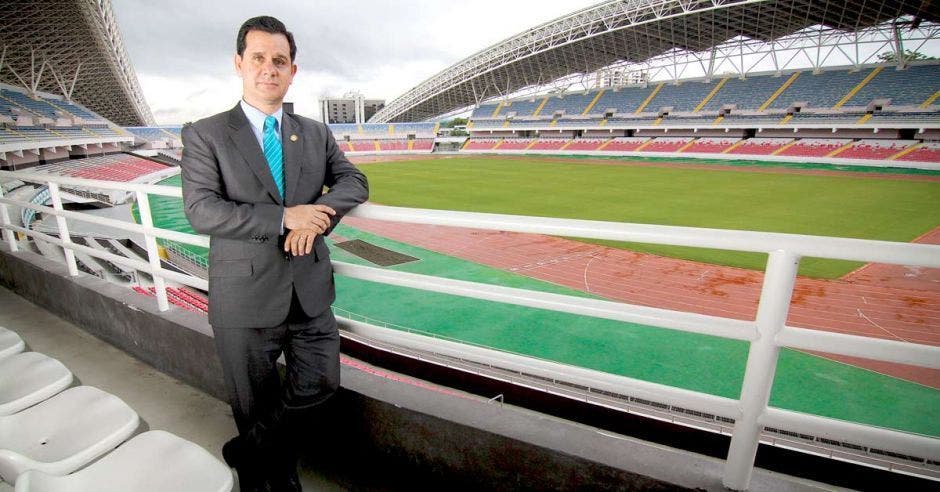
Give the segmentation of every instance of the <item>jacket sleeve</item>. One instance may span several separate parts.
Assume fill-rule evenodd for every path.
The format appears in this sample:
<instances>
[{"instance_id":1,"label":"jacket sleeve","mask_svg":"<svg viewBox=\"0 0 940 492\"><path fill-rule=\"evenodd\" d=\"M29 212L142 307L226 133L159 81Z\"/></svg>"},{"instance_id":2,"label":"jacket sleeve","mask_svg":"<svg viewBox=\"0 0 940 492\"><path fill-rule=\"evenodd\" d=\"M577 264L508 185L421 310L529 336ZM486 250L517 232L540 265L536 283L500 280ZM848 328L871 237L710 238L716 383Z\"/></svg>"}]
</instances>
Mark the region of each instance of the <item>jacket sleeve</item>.
<instances>
[{"instance_id":1,"label":"jacket sleeve","mask_svg":"<svg viewBox=\"0 0 940 492\"><path fill-rule=\"evenodd\" d=\"M195 232L232 239L254 239L264 236L277 237L280 232L283 216L283 207L277 204L255 203L242 203L231 200L225 195L222 172L218 156L194 124L183 126L181 135L184 147L181 165L182 187L185 213Z\"/></svg>"},{"instance_id":2,"label":"jacket sleeve","mask_svg":"<svg viewBox=\"0 0 940 492\"><path fill-rule=\"evenodd\" d=\"M329 206L337 212L333 218L330 230L335 227L343 216L359 204L368 200L369 190L366 176L351 163L337 144L332 133L326 126L322 125L318 129L325 133L326 176L323 183L329 188L329 192L322 195L315 203Z\"/></svg>"}]
</instances>

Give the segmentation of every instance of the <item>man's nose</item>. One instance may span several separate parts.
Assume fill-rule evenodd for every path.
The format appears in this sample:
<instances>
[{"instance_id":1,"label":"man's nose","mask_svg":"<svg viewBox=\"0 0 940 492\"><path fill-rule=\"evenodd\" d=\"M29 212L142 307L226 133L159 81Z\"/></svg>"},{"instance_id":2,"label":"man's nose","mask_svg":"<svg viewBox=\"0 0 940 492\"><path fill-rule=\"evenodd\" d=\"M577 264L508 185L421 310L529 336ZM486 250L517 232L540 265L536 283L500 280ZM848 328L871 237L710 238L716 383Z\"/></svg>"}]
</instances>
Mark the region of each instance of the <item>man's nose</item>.
<instances>
[{"instance_id":1,"label":"man's nose","mask_svg":"<svg viewBox=\"0 0 940 492\"><path fill-rule=\"evenodd\" d=\"M277 69L272 60L266 60L262 65L262 73L266 74L270 74L272 75L277 73Z\"/></svg>"}]
</instances>

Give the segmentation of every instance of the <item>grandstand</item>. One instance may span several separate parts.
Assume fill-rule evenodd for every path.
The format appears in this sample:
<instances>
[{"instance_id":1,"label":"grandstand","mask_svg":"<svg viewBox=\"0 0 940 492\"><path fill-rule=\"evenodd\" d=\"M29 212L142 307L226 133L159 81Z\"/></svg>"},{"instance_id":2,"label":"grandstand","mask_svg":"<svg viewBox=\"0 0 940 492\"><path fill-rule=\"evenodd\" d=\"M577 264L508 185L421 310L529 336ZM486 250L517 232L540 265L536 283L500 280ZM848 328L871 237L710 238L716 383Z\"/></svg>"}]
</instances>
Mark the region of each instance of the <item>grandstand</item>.
<instances>
[{"instance_id":1,"label":"grandstand","mask_svg":"<svg viewBox=\"0 0 940 492\"><path fill-rule=\"evenodd\" d=\"M371 123L329 126L340 148L351 154L431 153L439 148L438 124L430 120L452 111L473 108L462 152L526 154L730 158L758 157L767 161L840 163L936 169L940 159L940 64L934 61L877 63L861 58L839 66L790 67L721 69L726 42L742 48L791 36L810 41L839 32L875 29L914 39L938 17L917 2L850 2L819 9L792 2L665 2L658 6L609 1L537 27L453 66L389 104ZM114 182L179 185L178 172L182 145L179 126L154 126L123 57L118 34L100 57L120 69L116 80L101 82L103 75L95 72L96 94L89 98L60 87L65 96L8 85L0 86L0 169ZM587 369L585 365L558 371L564 378L541 376L467 358L401 345L373 345L366 349L414 360L402 365L426 364L487 378L548 395L619 412L615 419L637 414L743 440L733 418L687 408L650 388L587 386L564 371ZM186 272L203 281L208 278L206 248L166 239L140 238L135 241L89 233L62 234L53 216L34 222L35 214L21 220L27 232L40 232L85 248L74 252L78 270L196 314L206 314L208 299L200 292L170 280L164 289L154 276L123 265L121 258L172 266L174 280ZM906 455L854 443L851 432L824 426L802 429L799 419L780 429L757 424L753 422L763 442L909 473L940 474L929 453ZM96 201L143 223L141 209L130 205L124 192L105 192L63 185L63 200L74 202ZM156 227L189 233L177 199L149 195ZM655 72L656 64L682 50L695 50L707 74L685 76L676 66L665 78ZM637 60L646 65L639 83L604 85L599 69ZM69 263L67 250L47 240L26 240L20 242L61 263ZM34 204L50 204L50 189L25 185L4 196L21 196ZM729 472L724 483L743 489L750 479L752 456L734 463L748 462L746 478ZM350 318L413 334L423 332L347 312ZM407 246L425 265L444 262L443 256ZM330 238L334 247L344 235L368 236L360 229L342 227ZM407 306L420 306L424 292L398 298ZM747 403L734 387L725 397L735 407ZM103 93L126 96L116 113ZM479 264L461 264L460 273L485 271ZM341 261L366 262L336 251ZM488 271L480 276L503 277L506 272ZM473 342L458 349L468 353L478 348ZM580 76L580 88L563 82ZM113 255L110 261L92 254L100 251ZM377 237L372 240L391 246L389 237ZM446 343L461 342L445 334ZM743 420L746 413L727 413Z\"/></svg>"},{"instance_id":2,"label":"grandstand","mask_svg":"<svg viewBox=\"0 0 940 492\"><path fill-rule=\"evenodd\" d=\"M491 102L479 106L471 114L471 139L462 149L469 152L599 153L610 154L618 152L683 155L712 154L726 159L735 156L762 156L769 161L811 157L818 162L854 163L896 166L936 167L940 161L917 161L913 159L933 159L933 153L914 150L940 138L940 62L923 62L901 70L889 65L874 65L862 68L832 67L817 73L799 70L777 74L761 73L744 78L692 79L671 83L643 84L543 98L534 111L511 113L511 108L527 108L539 98ZM532 145L532 139L548 134L568 141ZM555 114L544 118L545 107Z\"/></svg>"},{"instance_id":3,"label":"grandstand","mask_svg":"<svg viewBox=\"0 0 940 492\"><path fill-rule=\"evenodd\" d=\"M0 169L21 169L71 158L112 153L122 150L123 146L133 141L133 136L107 120L76 103L65 103L60 96L37 91L32 97L26 89L0 84Z\"/></svg>"},{"instance_id":4,"label":"grandstand","mask_svg":"<svg viewBox=\"0 0 940 492\"><path fill-rule=\"evenodd\" d=\"M343 151L354 154L368 154L377 153L392 154L425 153L434 151L434 140L440 127L439 123L430 122L426 123L376 124L369 123L363 124L330 124L329 127Z\"/></svg>"}]
</instances>

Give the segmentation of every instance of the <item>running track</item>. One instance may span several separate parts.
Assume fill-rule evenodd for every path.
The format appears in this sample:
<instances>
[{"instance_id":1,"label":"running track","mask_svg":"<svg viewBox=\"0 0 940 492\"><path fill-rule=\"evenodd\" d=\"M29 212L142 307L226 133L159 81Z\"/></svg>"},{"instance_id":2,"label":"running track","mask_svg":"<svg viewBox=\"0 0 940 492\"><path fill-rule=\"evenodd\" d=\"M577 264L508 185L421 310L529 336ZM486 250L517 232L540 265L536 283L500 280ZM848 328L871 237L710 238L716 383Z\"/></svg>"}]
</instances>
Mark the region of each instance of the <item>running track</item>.
<instances>
[{"instance_id":1,"label":"running track","mask_svg":"<svg viewBox=\"0 0 940 492\"><path fill-rule=\"evenodd\" d=\"M755 271L663 257L541 235L387 222L347 217L344 223L362 230L441 253L587 292L606 298L633 304L747 320L755 319L763 273ZM940 270L871 264L861 268L837 280L797 279L788 320L792 326L940 346ZM819 354L829 358L940 389L940 370L936 370L834 355ZM920 237L917 242L940 244L940 227Z\"/></svg>"}]
</instances>

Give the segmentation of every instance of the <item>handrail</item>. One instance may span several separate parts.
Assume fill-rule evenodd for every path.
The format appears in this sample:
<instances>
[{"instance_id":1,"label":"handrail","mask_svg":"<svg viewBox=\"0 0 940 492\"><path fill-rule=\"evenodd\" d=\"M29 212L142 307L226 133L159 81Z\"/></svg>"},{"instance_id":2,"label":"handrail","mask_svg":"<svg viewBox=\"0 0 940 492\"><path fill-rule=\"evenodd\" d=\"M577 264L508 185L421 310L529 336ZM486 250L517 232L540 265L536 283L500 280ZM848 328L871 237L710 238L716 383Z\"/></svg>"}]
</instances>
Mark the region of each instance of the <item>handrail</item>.
<instances>
[{"instance_id":1,"label":"handrail","mask_svg":"<svg viewBox=\"0 0 940 492\"><path fill-rule=\"evenodd\" d=\"M406 208L363 204L351 212L349 216L389 221L507 231L585 238L721 249L738 251L768 253L778 250L784 250L803 256L869 262L916 265L940 268L940 246L859 239L690 227L608 222L587 220Z\"/></svg>"},{"instance_id":2,"label":"handrail","mask_svg":"<svg viewBox=\"0 0 940 492\"><path fill-rule=\"evenodd\" d=\"M613 240L712 248L768 253L768 263L756 319L747 321L435 277L333 261L335 273L353 278L516 305L655 326L746 341L751 344L741 397L735 400L485 348L343 319L345 329L377 340L608 391L631 394L736 420L723 483L731 489L747 489L762 426L808 428L819 434L940 462L940 439L769 407L768 402L780 347L791 347L940 369L940 347L792 327L785 324L800 257L806 256L940 268L940 246L856 239L713 229L403 208L364 204L351 211L350 216L379 220ZM164 278L200 288L208 288L205 280L161 268L155 238L206 247L209 238L154 227L150 216L148 194L181 198L181 188L165 186L92 180L24 172L0 171L0 177L45 184L53 190L51 207L5 198L0 189L0 227L12 252L17 250L15 232L132 268L153 274L159 309L168 310ZM128 191L135 193L141 212L141 225L63 210L58 186ZM148 254L147 263L70 242L65 220L84 221L144 235ZM58 218L60 238L12 224L7 210L9 205L36 210ZM77 275L73 257L69 259L71 275Z\"/></svg>"}]
</instances>

